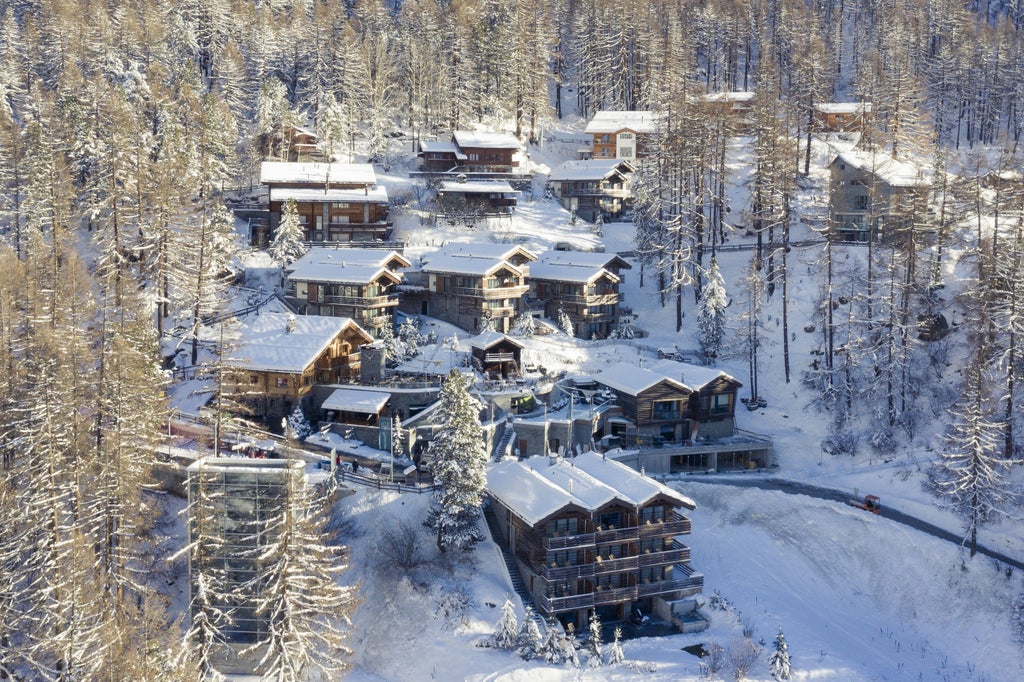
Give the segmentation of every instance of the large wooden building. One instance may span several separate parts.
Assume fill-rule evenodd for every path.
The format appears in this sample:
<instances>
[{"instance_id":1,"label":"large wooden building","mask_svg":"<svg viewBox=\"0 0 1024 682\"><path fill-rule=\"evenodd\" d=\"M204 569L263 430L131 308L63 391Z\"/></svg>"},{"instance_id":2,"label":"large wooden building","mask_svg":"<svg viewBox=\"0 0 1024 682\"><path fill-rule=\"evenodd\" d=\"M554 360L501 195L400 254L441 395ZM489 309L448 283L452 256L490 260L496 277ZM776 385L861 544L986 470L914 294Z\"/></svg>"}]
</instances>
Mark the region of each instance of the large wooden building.
<instances>
[{"instance_id":1,"label":"large wooden building","mask_svg":"<svg viewBox=\"0 0 1024 682\"><path fill-rule=\"evenodd\" d=\"M645 111L600 111L595 113L585 129L585 134L591 138L592 145L589 151L581 153L582 158L598 160L621 159L633 163L648 156L653 150L653 138L657 133L663 117L657 112Z\"/></svg>"},{"instance_id":2,"label":"large wooden building","mask_svg":"<svg viewBox=\"0 0 1024 682\"><path fill-rule=\"evenodd\" d=\"M261 184L268 188L271 235L275 232L286 203L294 200L299 221L303 228L307 242L363 242L380 241L389 239L391 224L388 220L389 200L386 189L378 184L371 164L323 163L316 162L296 163L266 161L261 164Z\"/></svg>"},{"instance_id":3,"label":"large wooden building","mask_svg":"<svg viewBox=\"0 0 1024 682\"><path fill-rule=\"evenodd\" d=\"M515 137L502 133L458 130L454 131L450 140L424 141L419 143L417 154L420 160L420 167L423 172L453 174L516 174L519 170L520 163L517 157L522 147Z\"/></svg>"},{"instance_id":4,"label":"large wooden building","mask_svg":"<svg viewBox=\"0 0 1024 682\"><path fill-rule=\"evenodd\" d=\"M232 388L239 401L247 403L255 416L278 418L289 414L300 401L308 408L307 397L314 384L339 383L359 376L360 347L373 341L372 337L350 318L307 316L265 312L243 320L238 330L232 332L233 340L229 348L224 349L224 364L231 370Z\"/></svg>"},{"instance_id":5,"label":"large wooden building","mask_svg":"<svg viewBox=\"0 0 1024 682\"><path fill-rule=\"evenodd\" d=\"M600 216L604 221L619 218L631 205L632 195L629 182L635 170L634 166L626 160L601 158L588 160L568 161L555 168L549 175L548 186L563 207L573 212L582 219L593 222Z\"/></svg>"},{"instance_id":6,"label":"large wooden building","mask_svg":"<svg viewBox=\"0 0 1024 682\"><path fill-rule=\"evenodd\" d=\"M903 240L923 222L922 217L928 210L928 195L931 183L929 170L897 159L884 152L847 151L837 155L830 165L830 209L831 231L834 238L848 242L863 242L881 240L891 242Z\"/></svg>"},{"instance_id":7,"label":"large wooden building","mask_svg":"<svg viewBox=\"0 0 1024 682\"><path fill-rule=\"evenodd\" d=\"M813 104L813 127L816 132L861 132L870 120L873 109L871 102L853 102L849 103L827 102Z\"/></svg>"},{"instance_id":8,"label":"large wooden building","mask_svg":"<svg viewBox=\"0 0 1024 682\"><path fill-rule=\"evenodd\" d=\"M549 251L539 255L537 262L531 265L529 281L531 299L543 306L544 316L557 321L563 311L572 323L574 335L582 339L606 338L617 324L622 296L619 290L620 277L614 272L606 268L604 264L617 259L626 269L631 266L615 254L597 254L577 252Z\"/></svg>"},{"instance_id":9,"label":"large wooden building","mask_svg":"<svg viewBox=\"0 0 1024 682\"><path fill-rule=\"evenodd\" d=\"M624 465L590 451L571 459L541 458L499 462L488 471L487 486L499 536L495 539L510 550L539 613L559 619L563 624L583 628L594 611L604 623L624 620L637 613L656 613L668 619L683 610L675 606L701 591L704 577L690 566L690 550L678 537L691 532L691 523L684 510L696 509L694 501ZM703 622L697 615L690 623Z\"/></svg>"},{"instance_id":10,"label":"large wooden building","mask_svg":"<svg viewBox=\"0 0 1024 682\"><path fill-rule=\"evenodd\" d=\"M393 324L394 309L398 306L397 285L401 283L403 276L399 269L409 268L411 263L395 250L315 247L285 269L285 297L303 313L352 318L363 328L377 336L384 325Z\"/></svg>"}]
</instances>

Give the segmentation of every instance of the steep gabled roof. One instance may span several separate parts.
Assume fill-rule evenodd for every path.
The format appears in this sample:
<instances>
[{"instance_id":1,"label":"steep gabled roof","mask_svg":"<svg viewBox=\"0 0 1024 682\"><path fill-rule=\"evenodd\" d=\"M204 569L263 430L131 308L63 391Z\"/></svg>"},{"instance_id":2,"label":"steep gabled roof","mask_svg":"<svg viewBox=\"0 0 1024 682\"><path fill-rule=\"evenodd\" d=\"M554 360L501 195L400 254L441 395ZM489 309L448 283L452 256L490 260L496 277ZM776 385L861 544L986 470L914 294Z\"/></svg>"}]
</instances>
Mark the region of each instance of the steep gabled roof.
<instances>
[{"instance_id":1,"label":"steep gabled roof","mask_svg":"<svg viewBox=\"0 0 1024 682\"><path fill-rule=\"evenodd\" d=\"M637 395L662 382L667 382L689 393L692 389L678 380L647 368L643 368L631 363L618 363L606 369L594 377L595 381L627 395Z\"/></svg>"},{"instance_id":2,"label":"steep gabled roof","mask_svg":"<svg viewBox=\"0 0 1024 682\"><path fill-rule=\"evenodd\" d=\"M669 498L679 506L692 510L696 508L696 504L692 499L665 485L636 471L622 463L605 457L595 452L586 452L570 460L574 465L596 479L610 486L614 486L619 492L637 506L643 506L658 496Z\"/></svg>"},{"instance_id":3,"label":"steep gabled roof","mask_svg":"<svg viewBox=\"0 0 1024 682\"><path fill-rule=\"evenodd\" d=\"M626 160L618 159L594 159L586 160L566 161L549 173L549 181L571 181L604 180L616 174L628 175L635 172L635 167Z\"/></svg>"},{"instance_id":4,"label":"steep gabled roof","mask_svg":"<svg viewBox=\"0 0 1024 682\"><path fill-rule=\"evenodd\" d=\"M741 386L740 382L721 370L664 358L647 366L650 370L680 382L692 390L698 391L715 381L723 378Z\"/></svg>"},{"instance_id":5,"label":"steep gabled roof","mask_svg":"<svg viewBox=\"0 0 1024 682\"><path fill-rule=\"evenodd\" d=\"M335 338L347 328L353 328L365 337L367 342L372 341L372 337L358 326L352 319L344 317L298 316L287 314L266 312L243 320L239 330L239 339L228 352L225 362L228 366L247 370L289 373L301 373L314 363Z\"/></svg>"},{"instance_id":6,"label":"steep gabled roof","mask_svg":"<svg viewBox=\"0 0 1024 682\"><path fill-rule=\"evenodd\" d=\"M455 142L461 149L474 148L513 149L517 150L521 148L519 141L511 135L503 133L458 130L453 132L453 138Z\"/></svg>"},{"instance_id":7,"label":"steep gabled roof","mask_svg":"<svg viewBox=\"0 0 1024 682\"><path fill-rule=\"evenodd\" d=\"M623 269L631 269L631 264L616 253L612 253L581 251L565 251L553 250L540 253L537 257L537 262L556 264L564 264L591 267L598 267L611 270L612 268Z\"/></svg>"},{"instance_id":8,"label":"steep gabled roof","mask_svg":"<svg viewBox=\"0 0 1024 682\"><path fill-rule=\"evenodd\" d=\"M559 281L588 284L605 277L615 283L619 282L619 277L600 266L571 264L539 260L530 266L530 278L534 280Z\"/></svg>"},{"instance_id":9,"label":"steep gabled roof","mask_svg":"<svg viewBox=\"0 0 1024 682\"><path fill-rule=\"evenodd\" d=\"M430 272L487 276L503 268L507 268L519 276L525 275L522 270L504 259L485 256L458 255L451 255L438 252L424 258L423 272Z\"/></svg>"},{"instance_id":10,"label":"steep gabled roof","mask_svg":"<svg viewBox=\"0 0 1024 682\"><path fill-rule=\"evenodd\" d=\"M410 262L401 254L394 250L357 248L344 248L315 247L310 249L290 266L289 270L315 263L330 264L367 265L394 269L398 267L406 268L411 266Z\"/></svg>"},{"instance_id":11,"label":"steep gabled roof","mask_svg":"<svg viewBox=\"0 0 1024 682\"><path fill-rule=\"evenodd\" d=\"M605 133L614 133L624 129L628 129L640 134L650 134L656 132L663 115L659 112L647 111L628 111L610 110L610 111L597 111L584 130L586 134Z\"/></svg>"},{"instance_id":12,"label":"steep gabled roof","mask_svg":"<svg viewBox=\"0 0 1024 682\"><path fill-rule=\"evenodd\" d=\"M388 269L371 265L347 264L339 262L331 264L317 263L311 263L301 267L293 269L287 277L290 281L317 282L340 284L365 285L385 279L394 284L401 282L401 275L395 273Z\"/></svg>"},{"instance_id":13,"label":"steep gabled roof","mask_svg":"<svg viewBox=\"0 0 1024 682\"><path fill-rule=\"evenodd\" d=\"M521 349L523 345L514 339L496 331L486 331L472 338L470 342L471 347L482 350L486 350L500 342L505 341Z\"/></svg>"},{"instance_id":14,"label":"steep gabled roof","mask_svg":"<svg viewBox=\"0 0 1024 682\"><path fill-rule=\"evenodd\" d=\"M322 162L287 162L265 161L261 163L260 183L265 184L300 184L323 185L329 182L333 184L359 184L371 186L376 185L376 177L372 164L356 164L337 162L328 163Z\"/></svg>"},{"instance_id":15,"label":"steep gabled roof","mask_svg":"<svg viewBox=\"0 0 1024 682\"><path fill-rule=\"evenodd\" d=\"M930 183L931 173L930 169L899 160L886 153L851 150L838 154L831 164L844 163L852 167L874 175L887 184L893 187L905 187L924 186Z\"/></svg>"}]
</instances>

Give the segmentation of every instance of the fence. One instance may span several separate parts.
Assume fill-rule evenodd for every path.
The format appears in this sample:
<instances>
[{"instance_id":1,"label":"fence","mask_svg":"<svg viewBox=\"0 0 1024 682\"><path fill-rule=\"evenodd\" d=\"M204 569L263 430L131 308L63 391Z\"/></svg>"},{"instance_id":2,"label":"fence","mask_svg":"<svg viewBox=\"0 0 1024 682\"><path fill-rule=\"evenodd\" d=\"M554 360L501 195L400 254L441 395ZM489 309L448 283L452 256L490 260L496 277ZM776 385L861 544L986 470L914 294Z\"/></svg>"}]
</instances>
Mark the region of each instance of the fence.
<instances>
[{"instance_id":1,"label":"fence","mask_svg":"<svg viewBox=\"0 0 1024 682\"><path fill-rule=\"evenodd\" d=\"M339 468L335 474L339 480L382 490L388 490L403 493L407 492L420 494L427 492L433 492L440 487L435 484L426 485L401 483L385 480L375 476L365 476L347 471Z\"/></svg>"}]
</instances>

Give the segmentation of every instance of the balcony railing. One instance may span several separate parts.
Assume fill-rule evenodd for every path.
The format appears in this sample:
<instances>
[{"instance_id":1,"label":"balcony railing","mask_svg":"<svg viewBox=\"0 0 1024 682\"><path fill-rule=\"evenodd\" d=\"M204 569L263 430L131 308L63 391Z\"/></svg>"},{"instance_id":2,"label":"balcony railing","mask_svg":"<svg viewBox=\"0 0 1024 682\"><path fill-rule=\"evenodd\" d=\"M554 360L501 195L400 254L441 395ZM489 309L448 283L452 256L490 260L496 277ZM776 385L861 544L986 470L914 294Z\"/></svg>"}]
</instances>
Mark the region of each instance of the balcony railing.
<instances>
[{"instance_id":1,"label":"balcony railing","mask_svg":"<svg viewBox=\"0 0 1024 682\"><path fill-rule=\"evenodd\" d=\"M584 594L555 597L541 596L539 601L542 610L547 613L553 613L594 607L595 601L593 593L584 593Z\"/></svg>"},{"instance_id":2,"label":"balcony railing","mask_svg":"<svg viewBox=\"0 0 1024 682\"><path fill-rule=\"evenodd\" d=\"M601 305L610 305L620 303L622 299L621 293L616 292L605 292L607 293L577 294L561 293L552 295L549 299L565 303L582 304L590 306Z\"/></svg>"},{"instance_id":3,"label":"balcony railing","mask_svg":"<svg viewBox=\"0 0 1024 682\"><path fill-rule=\"evenodd\" d=\"M595 541L599 544L606 543L636 541L639 537L638 528L634 525L621 528L605 529L600 529L595 532Z\"/></svg>"},{"instance_id":4,"label":"balcony railing","mask_svg":"<svg viewBox=\"0 0 1024 682\"><path fill-rule=\"evenodd\" d=\"M637 586L629 586L627 587L611 589L598 588L593 595L595 605L619 603L626 601L634 601L637 597Z\"/></svg>"},{"instance_id":5,"label":"balcony railing","mask_svg":"<svg viewBox=\"0 0 1024 682\"><path fill-rule=\"evenodd\" d=\"M541 565L539 573L544 579L549 581L583 579L592 579L595 574L595 569L594 564L587 564L552 566L547 564Z\"/></svg>"},{"instance_id":6,"label":"balcony railing","mask_svg":"<svg viewBox=\"0 0 1024 682\"><path fill-rule=\"evenodd\" d=\"M594 533L586 533L582 534L544 537L543 547L548 550L554 550L578 547L586 547L594 545Z\"/></svg>"},{"instance_id":7,"label":"balcony railing","mask_svg":"<svg viewBox=\"0 0 1024 682\"><path fill-rule=\"evenodd\" d=\"M625 571L630 570L636 570L638 566L637 557L632 555L631 557L624 557L613 559L603 559L594 563L595 571L597 574L601 574Z\"/></svg>"},{"instance_id":8,"label":"balcony railing","mask_svg":"<svg viewBox=\"0 0 1024 682\"><path fill-rule=\"evenodd\" d=\"M641 568L650 566L689 562L691 554L690 550L687 546L678 545L668 550L657 552L643 553L639 555L639 565Z\"/></svg>"},{"instance_id":9,"label":"balcony railing","mask_svg":"<svg viewBox=\"0 0 1024 682\"><path fill-rule=\"evenodd\" d=\"M510 285L484 288L482 287L465 287L455 286L450 288L449 292L457 295L488 299L499 298L518 298L529 291L529 285L522 285Z\"/></svg>"},{"instance_id":10,"label":"balcony railing","mask_svg":"<svg viewBox=\"0 0 1024 682\"><path fill-rule=\"evenodd\" d=\"M701 579L701 584L697 584L692 580L663 580L645 583L643 582L637 586L637 593L638 597L643 597L694 589L699 592L702 583L702 576Z\"/></svg>"},{"instance_id":11,"label":"balcony railing","mask_svg":"<svg viewBox=\"0 0 1024 682\"><path fill-rule=\"evenodd\" d=\"M359 307L367 307L398 306L398 297L390 296L363 297L331 296L329 295L324 297L325 303L333 305L347 305Z\"/></svg>"},{"instance_id":12,"label":"balcony railing","mask_svg":"<svg viewBox=\"0 0 1024 682\"><path fill-rule=\"evenodd\" d=\"M505 362L515 361L514 353L496 352L491 353L486 353L484 356L484 362L488 363Z\"/></svg>"},{"instance_id":13,"label":"balcony railing","mask_svg":"<svg viewBox=\"0 0 1024 682\"><path fill-rule=\"evenodd\" d=\"M688 518L674 514L672 520L658 522L654 521L642 523L639 527L639 532L640 536L679 534L689 534L691 531L691 522Z\"/></svg>"}]
</instances>

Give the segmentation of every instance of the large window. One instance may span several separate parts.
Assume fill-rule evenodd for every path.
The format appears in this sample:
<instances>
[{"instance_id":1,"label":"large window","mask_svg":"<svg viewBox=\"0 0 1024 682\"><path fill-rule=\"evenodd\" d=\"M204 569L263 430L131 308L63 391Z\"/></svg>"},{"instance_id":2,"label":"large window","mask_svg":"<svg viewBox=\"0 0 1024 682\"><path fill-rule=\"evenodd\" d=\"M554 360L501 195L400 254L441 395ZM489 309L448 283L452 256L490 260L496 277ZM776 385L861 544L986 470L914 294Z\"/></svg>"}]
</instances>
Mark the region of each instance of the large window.
<instances>
[{"instance_id":1,"label":"large window","mask_svg":"<svg viewBox=\"0 0 1024 682\"><path fill-rule=\"evenodd\" d=\"M662 505L651 505L641 509L640 514L640 522L643 523L649 521L653 523L663 521L665 518L665 507Z\"/></svg>"},{"instance_id":2,"label":"large window","mask_svg":"<svg viewBox=\"0 0 1024 682\"><path fill-rule=\"evenodd\" d=\"M716 394L712 396L711 405L711 414L716 415L727 414L730 412L731 398L731 394Z\"/></svg>"},{"instance_id":3,"label":"large window","mask_svg":"<svg viewBox=\"0 0 1024 682\"><path fill-rule=\"evenodd\" d=\"M658 420L677 420L680 416L678 400L671 400L667 401L655 401L653 404L653 419Z\"/></svg>"},{"instance_id":4,"label":"large window","mask_svg":"<svg viewBox=\"0 0 1024 682\"><path fill-rule=\"evenodd\" d=\"M579 519L575 517L562 518L551 521L547 524L547 534L549 537L557 535L560 536L574 535L578 534L579 523Z\"/></svg>"}]
</instances>

